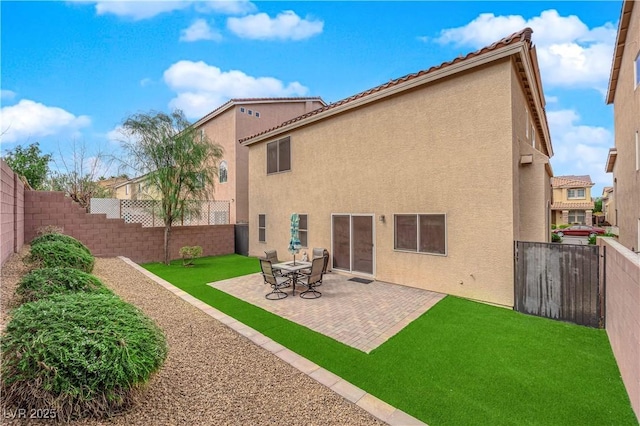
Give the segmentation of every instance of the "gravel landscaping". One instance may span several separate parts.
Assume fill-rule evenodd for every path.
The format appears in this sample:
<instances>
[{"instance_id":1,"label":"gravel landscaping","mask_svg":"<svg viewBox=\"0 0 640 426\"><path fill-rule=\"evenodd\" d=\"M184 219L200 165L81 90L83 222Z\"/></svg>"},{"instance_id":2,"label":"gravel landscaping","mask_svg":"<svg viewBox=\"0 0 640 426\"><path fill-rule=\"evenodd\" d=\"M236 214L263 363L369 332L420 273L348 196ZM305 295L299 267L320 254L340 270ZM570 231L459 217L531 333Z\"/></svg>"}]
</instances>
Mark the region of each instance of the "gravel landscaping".
<instances>
[{"instance_id":1,"label":"gravel landscaping","mask_svg":"<svg viewBox=\"0 0 640 426\"><path fill-rule=\"evenodd\" d=\"M102 259L98 258L93 273L125 300L139 307L163 329L167 337L169 353L165 364L151 382L136 408L122 415L106 420L85 420L73 422L78 425L248 425L279 424L286 425L372 425L384 423L232 330L159 286L119 259ZM22 262L26 249L20 254L16 254L3 266L1 291L2 329L6 325L8 309L12 306L15 286L26 269ZM5 412L1 424L30 424L24 421L8 420ZM41 419L32 424L43 424Z\"/></svg>"}]
</instances>

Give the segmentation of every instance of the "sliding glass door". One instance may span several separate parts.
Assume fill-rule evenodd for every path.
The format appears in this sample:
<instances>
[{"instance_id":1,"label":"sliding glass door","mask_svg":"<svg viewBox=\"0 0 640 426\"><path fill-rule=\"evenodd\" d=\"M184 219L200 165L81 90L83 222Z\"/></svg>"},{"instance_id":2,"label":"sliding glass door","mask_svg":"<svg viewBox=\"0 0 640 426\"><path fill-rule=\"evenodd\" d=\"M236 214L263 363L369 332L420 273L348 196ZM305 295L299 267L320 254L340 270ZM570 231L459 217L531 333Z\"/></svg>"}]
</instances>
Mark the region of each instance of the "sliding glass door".
<instances>
[{"instance_id":1,"label":"sliding glass door","mask_svg":"<svg viewBox=\"0 0 640 426\"><path fill-rule=\"evenodd\" d=\"M374 215L336 214L332 216L332 238L333 268L350 272L359 273L370 275L374 275L374 231L373 227Z\"/></svg>"}]
</instances>

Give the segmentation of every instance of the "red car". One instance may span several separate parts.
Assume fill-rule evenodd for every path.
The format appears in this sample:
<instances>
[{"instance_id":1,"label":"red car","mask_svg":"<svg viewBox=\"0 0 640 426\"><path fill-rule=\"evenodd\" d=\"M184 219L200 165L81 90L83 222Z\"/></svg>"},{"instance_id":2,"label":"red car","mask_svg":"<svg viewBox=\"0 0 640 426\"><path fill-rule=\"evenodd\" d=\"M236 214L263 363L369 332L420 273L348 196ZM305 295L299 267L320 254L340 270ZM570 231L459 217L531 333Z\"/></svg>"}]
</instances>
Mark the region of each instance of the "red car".
<instances>
[{"instance_id":1,"label":"red car","mask_svg":"<svg viewBox=\"0 0 640 426\"><path fill-rule=\"evenodd\" d=\"M592 226L586 225L573 225L569 227L562 229L556 229L552 231L560 237L567 236L587 236L600 235L605 234L606 231L604 229Z\"/></svg>"}]
</instances>

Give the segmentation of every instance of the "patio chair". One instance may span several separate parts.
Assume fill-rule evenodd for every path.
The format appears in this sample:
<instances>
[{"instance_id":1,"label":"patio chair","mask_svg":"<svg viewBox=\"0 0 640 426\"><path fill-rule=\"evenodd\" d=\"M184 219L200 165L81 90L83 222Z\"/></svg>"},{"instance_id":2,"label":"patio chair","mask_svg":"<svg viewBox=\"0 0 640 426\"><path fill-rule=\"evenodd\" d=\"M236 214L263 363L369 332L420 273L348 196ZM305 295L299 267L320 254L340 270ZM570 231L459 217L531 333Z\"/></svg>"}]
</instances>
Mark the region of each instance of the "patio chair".
<instances>
[{"instance_id":1,"label":"patio chair","mask_svg":"<svg viewBox=\"0 0 640 426\"><path fill-rule=\"evenodd\" d=\"M278 258L276 250L267 250L263 253L265 253L265 259L271 261L272 264L281 263L281 262ZM273 270L273 274L276 276L284 276L284 274L279 270Z\"/></svg>"},{"instance_id":2,"label":"patio chair","mask_svg":"<svg viewBox=\"0 0 640 426\"><path fill-rule=\"evenodd\" d=\"M329 258L329 254L327 250L323 248L313 248L312 255L313 255L313 259L318 258L324 258L323 267L323 274L326 274L327 272ZM300 272L306 275L310 274L312 270L306 269ZM321 279L316 286L320 286L322 283L322 277Z\"/></svg>"},{"instance_id":3,"label":"patio chair","mask_svg":"<svg viewBox=\"0 0 640 426\"><path fill-rule=\"evenodd\" d=\"M288 287L291 282L291 277L278 276L274 275L274 272L271 261L264 259L260 259L262 274L265 284L269 284L273 288L271 292L266 294L264 298L271 300L278 300L286 298L288 295L281 290L281 288Z\"/></svg>"},{"instance_id":4,"label":"patio chair","mask_svg":"<svg viewBox=\"0 0 640 426\"><path fill-rule=\"evenodd\" d=\"M324 261L324 257L317 257L312 260L312 264L311 269L309 274L302 274L302 276L297 282L302 285L307 287L307 290L303 291L300 295L301 298L309 299L321 297L322 294L316 290L316 288L322 280Z\"/></svg>"}]
</instances>

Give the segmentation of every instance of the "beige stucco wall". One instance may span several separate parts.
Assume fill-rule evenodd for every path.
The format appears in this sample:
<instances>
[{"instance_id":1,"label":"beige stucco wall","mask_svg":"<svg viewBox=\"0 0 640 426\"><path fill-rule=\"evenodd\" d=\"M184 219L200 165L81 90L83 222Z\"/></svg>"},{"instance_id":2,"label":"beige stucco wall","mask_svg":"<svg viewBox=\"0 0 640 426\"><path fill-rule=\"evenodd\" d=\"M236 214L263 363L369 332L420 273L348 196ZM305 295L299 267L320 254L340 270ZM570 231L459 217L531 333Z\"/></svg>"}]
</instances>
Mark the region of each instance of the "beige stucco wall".
<instances>
[{"instance_id":1,"label":"beige stucco wall","mask_svg":"<svg viewBox=\"0 0 640 426\"><path fill-rule=\"evenodd\" d=\"M309 246L331 248L331 213L374 214L375 256L374 275L377 279L505 305L513 306L513 243L514 239L512 143L512 118L510 86L511 66L507 59L422 88L347 112L277 137L291 136L292 171L266 176L266 141L252 145L249 152L250 238L250 255L259 256L267 249L277 249L281 258L288 258L289 223L291 212L307 213L309 222ZM448 255L442 256L394 251L393 215L402 213L443 213L447 215ZM266 243L258 243L257 214L267 215ZM380 215L387 217L385 223L379 220Z\"/></svg>"},{"instance_id":2,"label":"beige stucco wall","mask_svg":"<svg viewBox=\"0 0 640 426\"><path fill-rule=\"evenodd\" d=\"M531 110L527 103L521 81L513 68L511 74L511 105L513 125L512 130L512 137L514 148L512 153L514 214L514 239L522 241L550 241L550 214L551 188L550 177L546 166L549 162L549 158L542 151L543 136L537 133L534 140L532 131L533 123ZM533 162L529 164L521 164L521 157L531 155ZM535 148L533 143L535 139Z\"/></svg>"},{"instance_id":3,"label":"beige stucco wall","mask_svg":"<svg viewBox=\"0 0 640 426\"><path fill-rule=\"evenodd\" d=\"M222 146L225 152L222 160L226 161L228 169L228 181L221 184L217 179L213 193L213 200L230 200L230 223L247 223L249 211L248 184L248 148L239 144L238 140L252 135L276 126L288 120L320 107L321 103L317 101L266 101L262 102L233 104L230 108L216 116L199 127L203 129L210 140ZM256 111L260 113L259 117L255 116ZM247 114L249 110L253 111L251 115ZM246 110L241 113L241 107Z\"/></svg>"},{"instance_id":4,"label":"beige stucco wall","mask_svg":"<svg viewBox=\"0 0 640 426\"><path fill-rule=\"evenodd\" d=\"M587 187L563 188L553 188L553 196L554 202L578 203L582 204L586 202L591 202L591 187L585 186ZM567 195L568 194L567 189L576 189L579 188L585 188L585 198L573 198L569 199ZM582 208L578 210L583 210Z\"/></svg>"},{"instance_id":5,"label":"beige stucco wall","mask_svg":"<svg viewBox=\"0 0 640 426\"><path fill-rule=\"evenodd\" d=\"M614 170L614 176L617 180L616 191L616 205L618 212L619 242L628 248L632 248L636 251L640 251L640 244L638 232L640 217L640 171L636 171L636 158L635 133L640 131L640 87L634 88L634 60L640 52L640 4L636 3L633 8L626 39L614 101L614 111L615 145L617 149L617 157Z\"/></svg>"},{"instance_id":6,"label":"beige stucco wall","mask_svg":"<svg viewBox=\"0 0 640 426\"><path fill-rule=\"evenodd\" d=\"M603 203L603 210L605 214L605 221L612 225L616 226L615 219L615 211L616 207L615 198L615 192L609 192L607 199Z\"/></svg>"}]
</instances>

